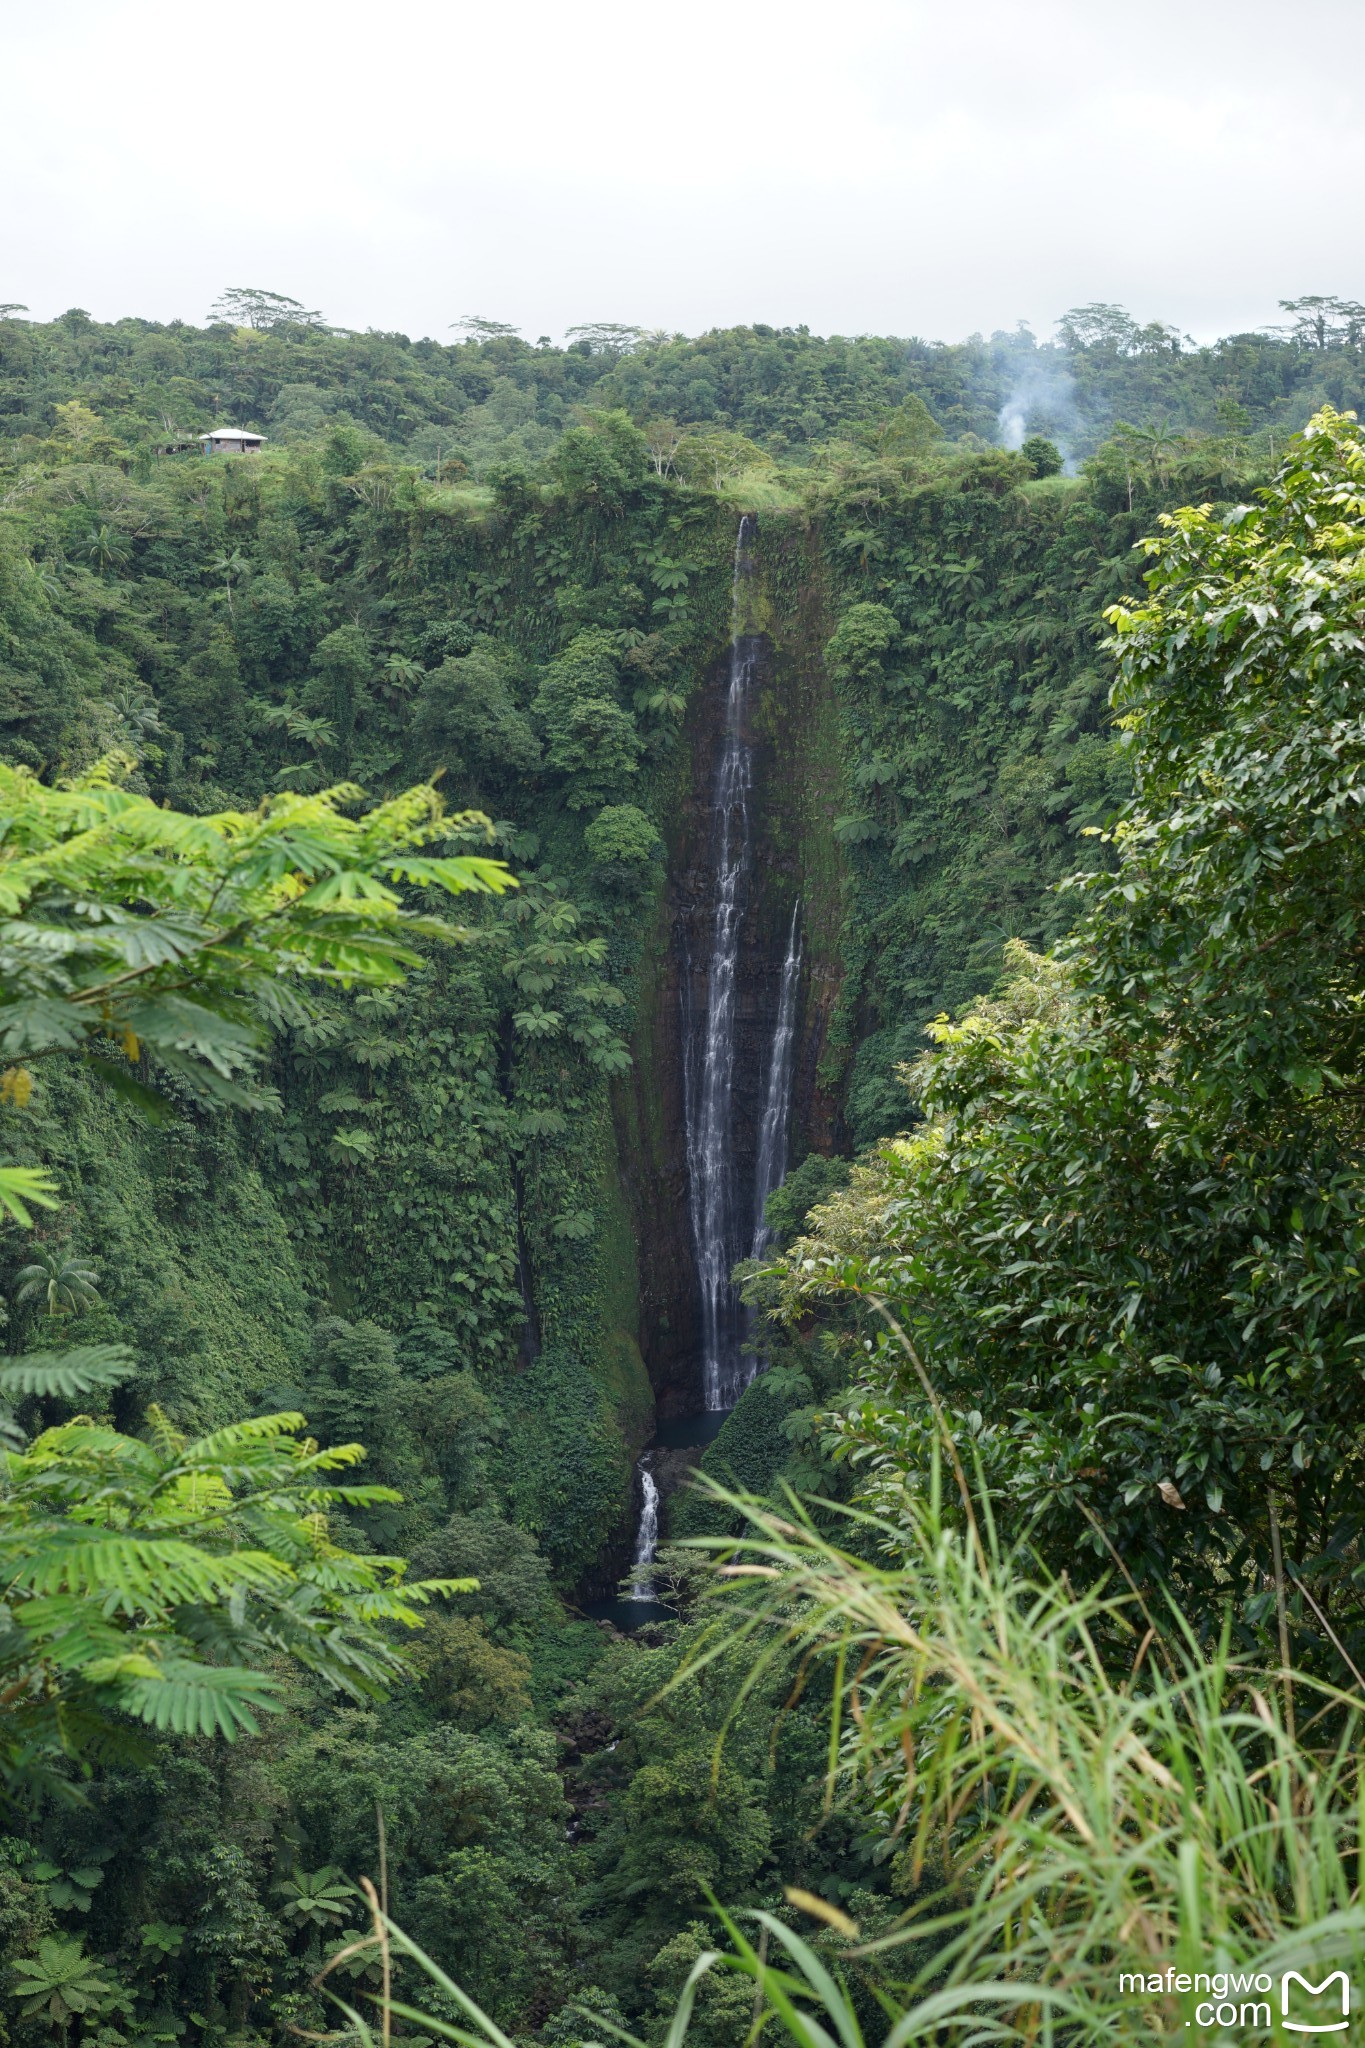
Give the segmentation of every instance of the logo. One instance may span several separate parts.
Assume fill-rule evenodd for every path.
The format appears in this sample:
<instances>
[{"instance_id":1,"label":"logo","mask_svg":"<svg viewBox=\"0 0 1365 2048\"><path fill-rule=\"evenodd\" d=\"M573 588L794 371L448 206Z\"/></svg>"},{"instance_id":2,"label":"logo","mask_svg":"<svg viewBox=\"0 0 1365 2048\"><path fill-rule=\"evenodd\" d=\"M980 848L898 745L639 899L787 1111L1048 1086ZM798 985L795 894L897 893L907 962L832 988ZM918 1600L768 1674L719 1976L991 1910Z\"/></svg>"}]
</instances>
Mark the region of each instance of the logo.
<instances>
[{"instance_id":1,"label":"logo","mask_svg":"<svg viewBox=\"0 0 1365 2048\"><path fill-rule=\"evenodd\" d=\"M1345 2030L1349 2023L1350 2001L1350 1984L1345 1970L1332 1973L1319 1984L1313 1984L1297 1971L1289 1970L1281 1978L1281 1998L1282 2028L1289 2033L1320 2034ZM1307 1996L1317 1999L1334 1986L1340 1986L1340 2009L1342 2017L1338 2019L1306 2021L1289 2018L1291 1984L1298 1984Z\"/></svg>"}]
</instances>

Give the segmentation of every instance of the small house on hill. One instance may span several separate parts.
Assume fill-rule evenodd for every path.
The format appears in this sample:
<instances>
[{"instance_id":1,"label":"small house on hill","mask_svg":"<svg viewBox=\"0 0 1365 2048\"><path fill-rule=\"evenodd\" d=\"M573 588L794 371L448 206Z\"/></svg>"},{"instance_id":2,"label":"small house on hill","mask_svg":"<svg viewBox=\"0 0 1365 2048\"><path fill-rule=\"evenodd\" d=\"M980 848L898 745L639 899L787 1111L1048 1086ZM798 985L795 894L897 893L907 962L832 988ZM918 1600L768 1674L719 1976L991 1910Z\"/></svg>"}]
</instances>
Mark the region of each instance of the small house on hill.
<instances>
[{"instance_id":1,"label":"small house on hill","mask_svg":"<svg viewBox=\"0 0 1365 2048\"><path fill-rule=\"evenodd\" d=\"M234 427L224 427L198 437L200 448L205 455L259 452L264 436Z\"/></svg>"}]
</instances>

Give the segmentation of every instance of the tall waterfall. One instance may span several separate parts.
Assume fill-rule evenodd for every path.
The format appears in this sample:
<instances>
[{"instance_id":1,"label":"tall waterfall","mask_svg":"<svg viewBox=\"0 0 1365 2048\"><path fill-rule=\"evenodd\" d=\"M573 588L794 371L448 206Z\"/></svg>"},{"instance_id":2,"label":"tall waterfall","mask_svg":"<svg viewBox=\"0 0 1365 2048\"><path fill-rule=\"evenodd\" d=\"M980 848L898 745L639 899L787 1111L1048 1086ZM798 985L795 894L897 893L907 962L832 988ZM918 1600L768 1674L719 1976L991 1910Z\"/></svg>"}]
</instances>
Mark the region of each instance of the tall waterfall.
<instances>
[{"instance_id":1,"label":"tall waterfall","mask_svg":"<svg viewBox=\"0 0 1365 2048\"><path fill-rule=\"evenodd\" d=\"M738 1053L737 1017L741 935L753 883L750 808L753 768L750 714L762 643L755 629L753 523L747 514L740 522L734 561L731 642L723 735L711 793L709 851L714 897L705 961L687 960L684 981L684 1093L689 1209L701 1303L702 1377L706 1410L728 1410L753 1375L754 1361L743 1353L747 1319L730 1274L738 1260L764 1248L763 1206L785 1171L801 962L800 905L793 908L771 1047L759 1073L749 1074L744 1100L762 1090L753 1180L737 1167L735 1102Z\"/></svg>"},{"instance_id":2,"label":"tall waterfall","mask_svg":"<svg viewBox=\"0 0 1365 2048\"><path fill-rule=\"evenodd\" d=\"M710 849L716 889L703 1011L685 1015L684 1101L690 1216L701 1298L702 1374L706 1409L728 1409L741 1389L743 1317L729 1274L743 1251L735 1169L732 1107L736 1056L736 990L740 932L750 877L749 805L752 765L747 715L759 644L752 630L752 522L747 514L740 521L734 561L731 644L724 736L712 791ZM684 978L690 1003L691 973Z\"/></svg>"},{"instance_id":3,"label":"tall waterfall","mask_svg":"<svg viewBox=\"0 0 1365 2048\"><path fill-rule=\"evenodd\" d=\"M782 973L778 1013L770 1051L755 1170L754 1221L751 1256L757 1256L765 1250L770 1239L763 1212L768 1198L782 1182L786 1166L801 959L800 901L794 903Z\"/></svg>"},{"instance_id":4,"label":"tall waterfall","mask_svg":"<svg viewBox=\"0 0 1365 2048\"><path fill-rule=\"evenodd\" d=\"M646 1574L655 1557L658 1539L659 1489L646 1456L639 1465L642 1493L642 1505L631 1569L631 1599L646 1600L652 1598L652 1586Z\"/></svg>"}]
</instances>

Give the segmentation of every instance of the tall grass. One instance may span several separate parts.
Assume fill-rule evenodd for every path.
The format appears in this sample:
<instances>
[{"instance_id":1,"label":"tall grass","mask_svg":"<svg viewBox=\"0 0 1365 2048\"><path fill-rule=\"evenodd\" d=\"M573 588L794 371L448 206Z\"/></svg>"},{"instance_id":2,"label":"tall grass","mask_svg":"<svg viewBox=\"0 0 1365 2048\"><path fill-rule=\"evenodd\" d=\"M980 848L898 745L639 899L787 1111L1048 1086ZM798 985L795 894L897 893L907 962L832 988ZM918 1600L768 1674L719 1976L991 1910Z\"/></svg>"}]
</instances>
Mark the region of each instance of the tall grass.
<instances>
[{"instance_id":1,"label":"tall grass","mask_svg":"<svg viewBox=\"0 0 1365 2048\"><path fill-rule=\"evenodd\" d=\"M1099 2042L1195 2027L1209 1988L1176 1990L1176 1977L1311 1975L1365 1959L1360 1701L1318 1681L1239 1665L1225 1636L1206 1649L1173 1611L1157 1612L1126 1593L1048 1579L1023 1547L1005 1549L979 1506L951 1524L935 1499L910 1512L909 1534L844 1509L857 1550L829 1542L793 1500L789 1517L745 1502L748 1533L730 1544L721 1571L735 1591L724 1634L748 1634L756 1649L749 1685L774 1657L832 1658L837 1679L830 1737L830 1791L878 1815L911 1901L898 1928L856 1954L907 1955L893 2039ZM909 1547L894 1567L868 1563L866 1553L892 1543ZM1168 1978L1170 1990L1121 1990L1120 1977Z\"/></svg>"},{"instance_id":2,"label":"tall grass","mask_svg":"<svg viewBox=\"0 0 1365 2048\"><path fill-rule=\"evenodd\" d=\"M793 1894L840 1935L833 1962L828 1932L816 1947L774 1914L718 1915L718 1948L698 1961L666 2030L666 2048L682 2048L700 1983L712 1971L737 1971L755 1981L754 2028L814 2048L863 2048L864 2034L840 1967L877 1960L885 2048L916 2041L1092 2044L1178 2034L1197 2041L1248 2039L1247 2028L1207 2026L1209 1979L1302 1973L1315 1982L1344 1965L1365 1998L1365 1915L1361 1891L1364 1832L1360 1701L1318 1681L1237 1663L1225 1638L1204 1648L1174 1611L1156 1611L1113 1586L1078 1589L1043 1575L1025 1547L1007 1547L964 1490L966 1513L950 1519L932 1498L894 1530L846 1508L846 1548L831 1541L793 1498L786 1512L720 1495L745 1515L746 1533L708 1546L719 1551L715 1635L689 1669L747 1637L752 1671L733 1711L777 1658L802 1676L815 1659L834 1667L828 1795L875 1817L907 1906L894 1930L866 1943L839 1911ZM500 2031L381 1915L375 1927L424 1971L459 2018L440 2020L394 2002L391 2014L466 2048L512 2048ZM895 1541L895 1565L869 1561ZM615 2032L591 2019L584 2040Z\"/></svg>"}]
</instances>

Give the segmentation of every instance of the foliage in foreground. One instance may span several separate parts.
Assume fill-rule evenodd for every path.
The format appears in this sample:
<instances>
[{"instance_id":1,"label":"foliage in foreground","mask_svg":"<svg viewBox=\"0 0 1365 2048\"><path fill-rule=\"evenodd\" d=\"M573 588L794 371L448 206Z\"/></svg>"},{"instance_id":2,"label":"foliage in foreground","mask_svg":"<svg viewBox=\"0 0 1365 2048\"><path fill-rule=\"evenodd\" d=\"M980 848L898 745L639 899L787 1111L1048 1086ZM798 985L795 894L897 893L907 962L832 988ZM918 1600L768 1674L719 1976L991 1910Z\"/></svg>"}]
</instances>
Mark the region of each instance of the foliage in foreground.
<instances>
[{"instance_id":1,"label":"foliage in foreground","mask_svg":"<svg viewBox=\"0 0 1365 2048\"><path fill-rule=\"evenodd\" d=\"M948 1522L936 1498L913 1505L907 1530L846 1510L853 1551L829 1542L793 1497L786 1516L747 1501L748 1534L710 1544L722 1557L723 1608L709 1656L749 1643L754 1686L768 1667L833 1669L829 1794L875 1820L896 1890L911 1901L894 1928L868 1941L840 1909L796 1891L788 1899L840 1937L811 1945L779 1915L720 1915L729 1942L699 1956L667 2029L673 2048L686 2037L708 1976L733 1972L754 1982L752 2021L812 2048L863 2043L1066 2040L1078 2046L1191 2026L1217 2038L1207 2012L1229 1982L1239 2011L1294 1969L1314 1982L1365 1957L1365 1901L1361 1900L1361 1703L1313 1679L1239 1663L1224 1642L1206 1656L1176 1610L1095 1585L1082 1593L1048 1573L1028 1546L1007 1546L963 1488L967 1515ZM447 2039L507 2047L505 2035L402 1934L379 1921L380 1931L440 1989L442 2020L406 1994L393 2013ZM579 2038L632 2037L584 2010ZM879 1567L860 1553L893 1542L904 1561ZM877 1963L874 2000L857 1988Z\"/></svg>"},{"instance_id":2,"label":"foliage in foreground","mask_svg":"<svg viewBox=\"0 0 1365 2048\"><path fill-rule=\"evenodd\" d=\"M1068 2039L1088 2041L1194 2019L1195 1993L1154 1995L1141 2011L1120 1991L1120 1975L1238 1971L1252 1976L1297 1968L1318 1977L1365 1952L1365 1907L1360 1896L1360 1702L1324 1684L1236 1660L1224 1639L1207 1651L1173 1606L1051 1575L1026 1543L1008 1547L962 1485L963 1517L950 1525L940 1510L937 1471L932 1497L911 1507L905 1562L880 1568L824 1539L797 1507L793 1521L756 1507L729 1569L752 1635L775 1634L766 1653L834 1659L840 1679L830 1752L843 1793L876 1816L911 1908L886 1946L907 1955L905 2038L963 2037L991 2007L1006 2038L1035 2038L1044 2011ZM906 1541L901 1529L847 1510L857 1552ZM767 1594L756 1604L742 1597L755 1581Z\"/></svg>"},{"instance_id":3,"label":"foliage in foreground","mask_svg":"<svg viewBox=\"0 0 1365 2048\"><path fill-rule=\"evenodd\" d=\"M1144 1584L1172 1577L1207 1626L1235 1586L1249 1629L1269 1619L1281 1549L1294 1585L1301 1657L1333 1657L1316 1616L1360 1659L1365 1424L1360 959L1365 923L1365 550L1365 441L1355 421L1326 412L1316 418L1259 504L1221 518L1190 508L1163 522L1145 604L1111 612L1136 798L1114 833L1118 872L1087 878L1088 912L1075 937L1050 960L1012 947L1008 984L953 1025L943 1018L910 1080L925 1121L859 1173L794 1252L782 1280L789 1312L852 1297L866 1313L861 1399L840 1427L844 1445L890 1504L933 1457L934 1427L920 1388L878 1312L892 1313L913 1335L961 1435L972 1440L997 1500L1041 1526L1053 1560L1118 1554Z\"/></svg>"},{"instance_id":4,"label":"foliage in foreground","mask_svg":"<svg viewBox=\"0 0 1365 2048\"><path fill-rule=\"evenodd\" d=\"M419 1610L436 1593L470 1591L474 1580L404 1582L405 1559L352 1553L329 1535L328 1512L398 1500L393 1490L337 1480L366 1455L356 1443L323 1449L299 1437L304 1417L286 1412L243 1421L191 1442L153 1410L148 1438L133 1437L85 1416L52 1427L8 1451L0 1513L0 1568L6 1589L0 1650L5 1725L0 1747L0 1780L10 1794L60 1788L62 1757L117 1753L126 1719L167 1733L234 1736L255 1731L284 1688L270 1666L288 1657L355 1701L376 1697L406 1668L390 1629L421 1626ZM116 1346L30 1356L0 1368L0 1396L70 1400L117 1385L133 1368Z\"/></svg>"},{"instance_id":5,"label":"foliage in foreground","mask_svg":"<svg viewBox=\"0 0 1365 2048\"><path fill-rule=\"evenodd\" d=\"M105 1058L95 1040L114 1041L133 1064L145 1046L159 1064L228 1102L248 1100L233 1080L256 1061L265 1021L302 1021L298 983L313 980L382 990L420 962L417 942L458 936L449 923L406 905L399 886L449 893L501 891L511 880L501 862L427 850L484 821L467 816L445 818L434 786L427 784L352 816L364 793L348 783L312 796L288 793L266 798L255 811L189 817L120 786L129 763L109 759L65 787L46 787L27 769L0 766L0 1052L17 1065L8 1077L10 1099L24 1086L26 1061L62 1052L85 1051L117 1085L128 1086L127 1074Z\"/></svg>"}]
</instances>

